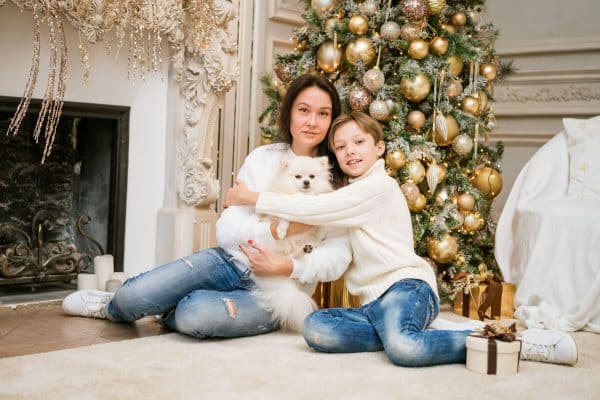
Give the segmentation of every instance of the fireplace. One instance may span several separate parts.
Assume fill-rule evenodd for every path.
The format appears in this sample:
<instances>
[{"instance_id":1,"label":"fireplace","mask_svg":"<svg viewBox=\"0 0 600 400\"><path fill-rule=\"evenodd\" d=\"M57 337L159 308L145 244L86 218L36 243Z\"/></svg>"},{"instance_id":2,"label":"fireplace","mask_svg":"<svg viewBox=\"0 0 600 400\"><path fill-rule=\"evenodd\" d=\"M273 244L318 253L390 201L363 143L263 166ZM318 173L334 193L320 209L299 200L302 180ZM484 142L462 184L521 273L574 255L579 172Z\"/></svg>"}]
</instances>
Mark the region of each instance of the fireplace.
<instances>
[{"instance_id":1,"label":"fireplace","mask_svg":"<svg viewBox=\"0 0 600 400\"><path fill-rule=\"evenodd\" d=\"M20 98L0 97L0 286L72 280L78 272L93 270L92 258L104 252L114 255L115 271L123 271L125 220L127 183L129 107L65 102L52 153L42 165L43 138L36 144L32 137L41 101L33 100L17 136L6 136L8 124L19 103Z\"/></svg>"}]
</instances>

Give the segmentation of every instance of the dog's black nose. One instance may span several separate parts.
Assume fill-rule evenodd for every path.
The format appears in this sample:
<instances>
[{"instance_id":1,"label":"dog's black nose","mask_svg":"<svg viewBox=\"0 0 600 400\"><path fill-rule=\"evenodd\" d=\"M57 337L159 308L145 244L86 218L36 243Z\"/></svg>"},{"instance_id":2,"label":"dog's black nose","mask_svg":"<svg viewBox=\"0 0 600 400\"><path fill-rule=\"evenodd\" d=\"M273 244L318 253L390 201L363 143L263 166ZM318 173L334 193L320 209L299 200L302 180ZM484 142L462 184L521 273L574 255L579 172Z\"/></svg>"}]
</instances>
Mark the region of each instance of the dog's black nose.
<instances>
[{"instance_id":1,"label":"dog's black nose","mask_svg":"<svg viewBox=\"0 0 600 400\"><path fill-rule=\"evenodd\" d=\"M304 180L303 182L303 186L306 188L308 188L310 185L310 181L308 180Z\"/></svg>"}]
</instances>

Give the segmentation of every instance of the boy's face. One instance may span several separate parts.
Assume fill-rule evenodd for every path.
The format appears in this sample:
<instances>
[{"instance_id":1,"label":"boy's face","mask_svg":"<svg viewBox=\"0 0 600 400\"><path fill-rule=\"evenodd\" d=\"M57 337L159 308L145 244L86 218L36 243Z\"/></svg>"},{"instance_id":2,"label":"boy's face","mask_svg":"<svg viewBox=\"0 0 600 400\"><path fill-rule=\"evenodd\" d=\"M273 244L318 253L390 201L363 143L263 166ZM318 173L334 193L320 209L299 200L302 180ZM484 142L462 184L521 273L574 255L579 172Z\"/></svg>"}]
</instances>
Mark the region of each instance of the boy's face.
<instances>
[{"instance_id":1,"label":"boy's face","mask_svg":"<svg viewBox=\"0 0 600 400\"><path fill-rule=\"evenodd\" d=\"M341 126L335 131L333 145L335 154L338 162L343 172L350 177L355 178L364 174L377 160L384 153L385 147L383 140L375 144L373 136L363 131L354 121L350 121Z\"/></svg>"}]
</instances>

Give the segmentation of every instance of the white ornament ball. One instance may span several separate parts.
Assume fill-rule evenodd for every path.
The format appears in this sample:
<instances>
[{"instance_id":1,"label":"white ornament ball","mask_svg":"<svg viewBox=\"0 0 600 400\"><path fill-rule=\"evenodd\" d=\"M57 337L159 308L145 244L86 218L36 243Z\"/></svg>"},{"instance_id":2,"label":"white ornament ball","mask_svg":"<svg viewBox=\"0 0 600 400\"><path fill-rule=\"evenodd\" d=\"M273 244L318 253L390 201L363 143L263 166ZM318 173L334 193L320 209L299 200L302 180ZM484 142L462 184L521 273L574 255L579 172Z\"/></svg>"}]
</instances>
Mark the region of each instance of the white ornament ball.
<instances>
[{"instance_id":1,"label":"white ornament ball","mask_svg":"<svg viewBox=\"0 0 600 400\"><path fill-rule=\"evenodd\" d=\"M388 118L389 112L388 106L386 102L382 100L375 100L370 104L369 109L369 114L374 118L381 121L385 121Z\"/></svg>"},{"instance_id":2,"label":"white ornament ball","mask_svg":"<svg viewBox=\"0 0 600 400\"><path fill-rule=\"evenodd\" d=\"M379 10L379 2L375 0L365 0L364 2L360 4L359 8L362 14L366 15L367 16L372 16L376 14Z\"/></svg>"},{"instance_id":3,"label":"white ornament ball","mask_svg":"<svg viewBox=\"0 0 600 400\"><path fill-rule=\"evenodd\" d=\"M375 67L367 71L363 76L362 80L364 87L368 89L369 91L374 92L382 88L385 82L385 77L383 73L379 68Z\"/></svg>"},{"instance_id":4,"label":"white ornament ball","mask_svg":"<svg viewBox=\"0 0 600 400\"><path fill-rule=\"evenodd\" d=\"M400 38L401 31L401 27L397 22L393 21L387 21L381 26L380 30L380 34L383 39L388 40L396 40Z\"/></svg>"},{"instance_id":5,"label":"white ornament ball","mask_svg":"<svg viewBox=\"0 0 600 400\"><path fill-rule=\"evenodd\" d=\"M474 144L472 139L469 135L465 134L460 134L453 140L452 147L457 154L461 155L465 155L470 154Z\"/></svg>"}]
</instances>

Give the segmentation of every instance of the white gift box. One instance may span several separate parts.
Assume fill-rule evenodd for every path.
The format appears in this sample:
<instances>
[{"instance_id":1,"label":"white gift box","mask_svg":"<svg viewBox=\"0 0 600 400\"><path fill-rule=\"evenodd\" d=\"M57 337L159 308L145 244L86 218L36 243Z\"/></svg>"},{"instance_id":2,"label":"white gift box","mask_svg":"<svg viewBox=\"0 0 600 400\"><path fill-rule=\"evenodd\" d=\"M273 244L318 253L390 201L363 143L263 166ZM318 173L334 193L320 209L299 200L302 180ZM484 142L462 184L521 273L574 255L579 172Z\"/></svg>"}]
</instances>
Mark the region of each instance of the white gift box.
<instances>
[{"instance_id":1,"label":"white gift box","mask_svg":"<svg viewBox=\"0 0 600 400\"><path fill-rule=\"evenodd\" d=\"M509 375L518 373L519 360L521 345L521 341L517 340L511 342L507 342L476 335L469 335L466 341L467 351L466 366L469 370L483 374Z\"/></svg>"}]
</instances>

